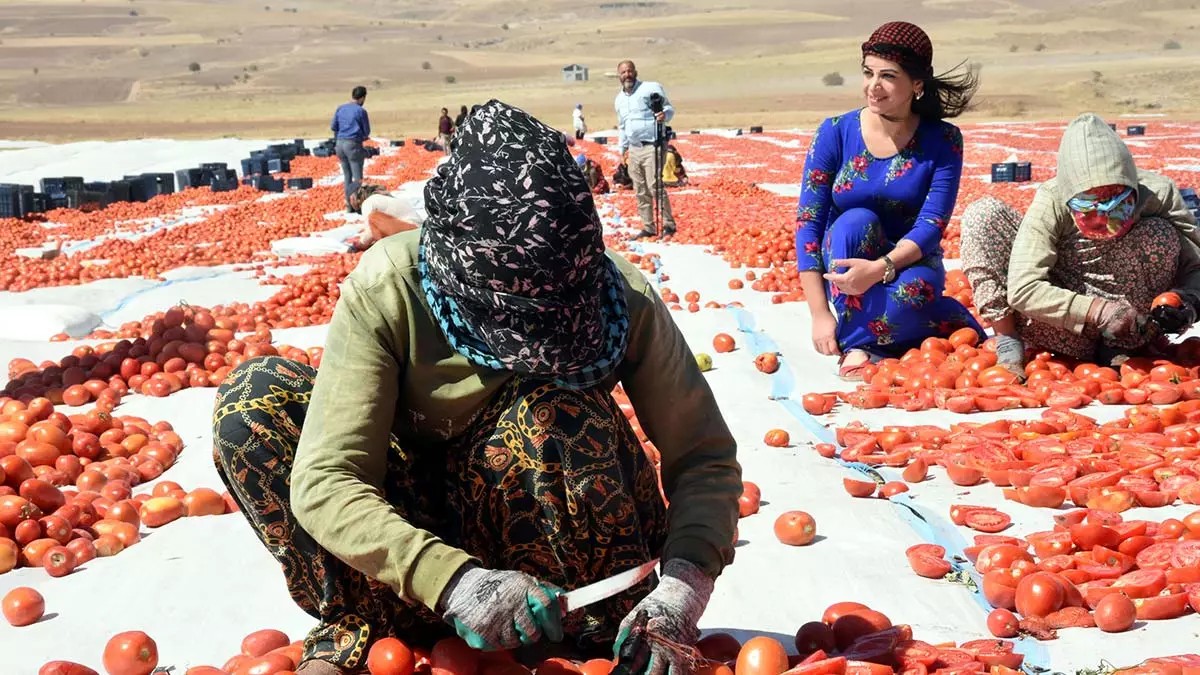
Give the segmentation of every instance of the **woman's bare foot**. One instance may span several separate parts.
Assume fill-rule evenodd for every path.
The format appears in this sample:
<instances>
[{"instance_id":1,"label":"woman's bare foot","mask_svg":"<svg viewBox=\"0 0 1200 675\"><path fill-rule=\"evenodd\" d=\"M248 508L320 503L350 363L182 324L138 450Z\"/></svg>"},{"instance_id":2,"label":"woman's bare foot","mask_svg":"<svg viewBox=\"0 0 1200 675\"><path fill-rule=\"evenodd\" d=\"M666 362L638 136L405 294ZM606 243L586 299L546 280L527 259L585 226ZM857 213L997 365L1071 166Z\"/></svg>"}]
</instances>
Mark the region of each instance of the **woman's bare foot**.
<instances>
[{"instance_id":1,"label":"woman's bare foot","mask_svg":"<svg viewBox=\"0 0 1200 675\"><path fill-rule=\"evenodd\" d=\"M864 368L871 360L870 356L866 351L855 349L846 352L839 361L839 377L846 381L862 381L863 377L862 372Z\"/></svg>"},{"instance_id":2,"label":"woman's bare foot","mask_svg":"<svg viewBox=\"0 0 1200 675\"><path fill-rule=\"evenodd\" d=\"M296 671L296 675L346 675L347 672L340 667L331 663L314 659L305 662L298 667Z\"/></svg>"}]
</instances>

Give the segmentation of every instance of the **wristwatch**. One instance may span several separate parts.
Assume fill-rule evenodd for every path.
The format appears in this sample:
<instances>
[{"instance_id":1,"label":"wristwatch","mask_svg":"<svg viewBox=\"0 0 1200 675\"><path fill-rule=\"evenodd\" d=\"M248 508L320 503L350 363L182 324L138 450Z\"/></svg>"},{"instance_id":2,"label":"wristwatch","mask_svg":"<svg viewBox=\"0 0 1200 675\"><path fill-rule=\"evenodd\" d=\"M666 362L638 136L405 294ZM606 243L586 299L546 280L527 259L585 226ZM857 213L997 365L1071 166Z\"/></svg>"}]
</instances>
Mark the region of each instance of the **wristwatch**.
<instances>
[{"instance_id":1,"label":"wristwatch","mask_svg":"<svg viewBox=\"0 0 1200 675\"><path fill-rule=\"evenodd\" d=\"M897 271L894 263L886 254L880 258L884 262L885 267L882 279L882 283L887 284L895 280Z\"/></svg>"}]
</instances>

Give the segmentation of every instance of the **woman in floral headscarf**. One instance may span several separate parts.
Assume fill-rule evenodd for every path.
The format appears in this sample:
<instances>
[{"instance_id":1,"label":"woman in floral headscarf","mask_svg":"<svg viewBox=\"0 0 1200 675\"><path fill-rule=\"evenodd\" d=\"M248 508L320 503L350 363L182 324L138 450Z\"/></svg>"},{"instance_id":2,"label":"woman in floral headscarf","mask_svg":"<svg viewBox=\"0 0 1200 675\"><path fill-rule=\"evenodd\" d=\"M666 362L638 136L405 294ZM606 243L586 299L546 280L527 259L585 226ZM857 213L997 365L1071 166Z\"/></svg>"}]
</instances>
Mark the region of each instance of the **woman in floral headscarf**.
<instances>
[{"instance_id":1,"label":"woman in floral headscarf","mask_svg":"<svg viewBox=\"0 0 1200 675\"><path fill-rule=\"evenodd\" d=\"M455 633L478 649L516 648L545 638L567 641L577 655L610 655L632 616L645 609L649 630L674 643L693 642L715 578L730 560L741 484L733 439L689 348L666 308L640 271L606 248L588 185L560 133L503 102L492 101L471 111L446 161L424 189L428 216L421 229L389 236L368 250L341 288L320 371L276 357L252 359L233 371L219 390L214 417L215 453L221 477L265 545L281 564L293 599L321 622L306 639L302 675L358 672L375 640L394 635L417 647ZM657 559L663 578L561 616L554 596ZM621 381L647 434L660 451L662 488L672 504L669 519L654 469L610 391ZM654 641L650 673L689 667Z\"/></svg>"},{"instance_id":2,"label":"woman in floral headscarf","mask_svg":"<svg viewBox=\"0 0 1200 675\"><path fill-rule=\"evenodd\" d=\"M933 47L927 35L914 24L895 22L880 26L862 46L864 108L826 120L818 127L806 159L797 216L796 248L800 278L812 316L812 341L819 354L840 355L839 375L848 380L861 379L864 366L875 358L899 355L931 336L946 336L965 325L982 332L963 305L943 295L945 274L942 262L941 234L955 206L962 166L962 138L958 128L944 121L965 111L977 84L973 73L935 76L932 67Z\"/></svg>"},{"instance_id":3,"label":"woman in floral headscarf","mask_svg":"<svg viewBox=\"0 0 1200 675\"><path fill-rule=\"evenodd\" d=\"M1185 331L1195 320L1200 301L1200 230L1174 183L1166 177L1138 169L1128 148L1117 134L1096 115L1088 113L1078 117L1066 128L1059 149L1057 175L1040 185L1026 215L991 197L969 205L963 214L961 247L963 266L982 317L991 321L996 334L999 363L1022 378L1026 347L1108 365L1151 344L1158 335ZM1156 295L1174 288L1182 298L1182 307L1150 307Z\"/></svg>"}]
</instances>

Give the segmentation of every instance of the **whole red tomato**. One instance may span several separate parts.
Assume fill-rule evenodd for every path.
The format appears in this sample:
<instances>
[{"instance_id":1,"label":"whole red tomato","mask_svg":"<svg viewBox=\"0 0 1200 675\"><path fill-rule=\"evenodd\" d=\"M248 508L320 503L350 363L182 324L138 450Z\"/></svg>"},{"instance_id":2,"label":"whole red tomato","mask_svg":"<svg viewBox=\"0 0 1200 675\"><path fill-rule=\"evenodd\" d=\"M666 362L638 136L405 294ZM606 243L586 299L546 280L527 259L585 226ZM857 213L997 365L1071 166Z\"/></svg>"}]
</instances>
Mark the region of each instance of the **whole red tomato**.
<instances>
[{"instance_id":1,"label":"whole red tomato","mask_svg":"<svg viewBox=\"0 0 1200 675\"><path fill-rule=\"evenodd\" d=\"M153 639L142 631L126 631L111 637L103 651L102 664L109 675L150 675L158 665L157 646Z\"/></svg>"},{"instance_id":2,"label":"whole red tomato","mask_svg":"<svg viewBox=\"0 0 1200 675\"><path fill-rule=\"evenodd\" d=\"M790 546L804 546L812 543L816 536L816 524L812 516L803 511L789 511L780 515L774 523L774 533L780 542Z\"/></svg>"},{"instance_id":3,"label":"whole red tomato","mask_svg":"<svg viewBox=\"0 0 1200 675\"><path fill-rule=\"evenodd\" d=\"M415 665L415 661L412 651L402 642L395 638L385 638L376 642L370 649L368 653L367 665L370 675L412 675Z\"/></svg>"}]
</instances>

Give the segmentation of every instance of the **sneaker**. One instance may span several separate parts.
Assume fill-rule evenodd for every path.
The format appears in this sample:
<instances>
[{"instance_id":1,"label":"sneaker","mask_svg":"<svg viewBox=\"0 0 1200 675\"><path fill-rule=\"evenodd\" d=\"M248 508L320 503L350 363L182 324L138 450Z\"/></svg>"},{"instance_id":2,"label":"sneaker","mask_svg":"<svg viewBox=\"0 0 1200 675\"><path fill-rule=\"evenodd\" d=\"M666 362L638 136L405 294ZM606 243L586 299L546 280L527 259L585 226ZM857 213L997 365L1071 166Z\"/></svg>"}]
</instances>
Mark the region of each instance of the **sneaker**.
<instances>
[{"instance_id":1,"label":"sneaker","mask_svg":"<svg viewBox=\"0 0 1200 675\"><path fill-rule=\"evenodd\" d=\"M657 233L652 231L642 230L631 239L636 240L640 240L640 239L657 237Z\"/></svg>"}]
</instances>

